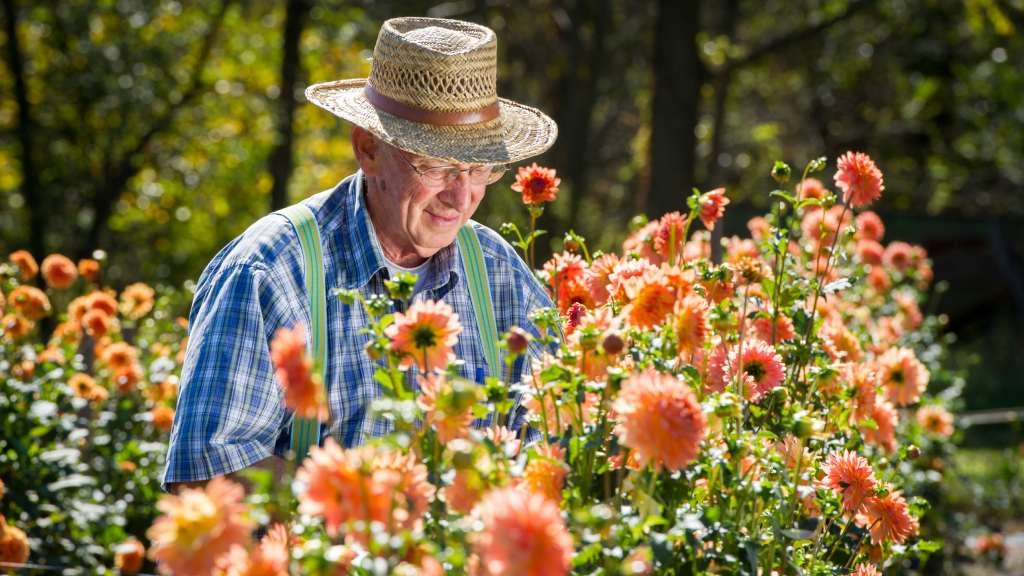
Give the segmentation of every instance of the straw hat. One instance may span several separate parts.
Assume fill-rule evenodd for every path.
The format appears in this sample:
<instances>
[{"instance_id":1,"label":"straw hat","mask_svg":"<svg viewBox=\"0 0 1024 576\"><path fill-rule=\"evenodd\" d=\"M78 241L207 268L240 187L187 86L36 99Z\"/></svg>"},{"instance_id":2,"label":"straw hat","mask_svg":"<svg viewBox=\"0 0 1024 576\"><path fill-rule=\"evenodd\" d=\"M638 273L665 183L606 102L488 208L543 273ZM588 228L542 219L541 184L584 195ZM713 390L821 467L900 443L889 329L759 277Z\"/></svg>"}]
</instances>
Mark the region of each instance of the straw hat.
<instances>
[{"instance_id":1,"label":"straw hat","mask_svg":"<svg viewBox=\"0 0 1024 576\"><path fill-rule=\"evenodd\" d=\"M485 26L456 20L413 17L388 19L381 28L374 50L369 78L332 81L309 86L304 93L308 100L340 117L368 130L391 145L415 154L462 163L496 163L515 162L542 153L553 144L557 136L557 124L542 111L496 96L497 50L495 33Z\"/></svg>"}]
</instances>

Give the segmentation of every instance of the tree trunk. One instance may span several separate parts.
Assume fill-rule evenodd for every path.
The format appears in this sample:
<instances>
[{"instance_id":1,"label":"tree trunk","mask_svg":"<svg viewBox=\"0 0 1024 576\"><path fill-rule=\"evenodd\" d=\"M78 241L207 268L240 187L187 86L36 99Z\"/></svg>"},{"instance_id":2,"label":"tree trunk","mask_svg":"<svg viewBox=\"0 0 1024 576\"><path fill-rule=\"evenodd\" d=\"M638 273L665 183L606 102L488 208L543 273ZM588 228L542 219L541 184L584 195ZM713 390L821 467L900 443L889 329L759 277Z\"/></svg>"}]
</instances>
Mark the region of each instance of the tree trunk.
<instances>
[{"instance_id":1,"label":"tree trunk","mask_svg":"<svg viewBox=\"0 0 1024 576\"><path fill-rule=\"evenodd\" d=\"M695 129L698 117L700 87L703 75L697 50L696 37L699 26L699 1L659 0L655 37L654 62L654 87L650 157L650 188L647 204L648 217L655 218L670 211L685 210L685 199L694 183L696 144Z\"/></svg>"},{"instance_id":2,"label":"tree trunk","mask_svg":"<svg viewBox=\"0 0 1024 576\"><path fill-rule=\"evenodd\" d=\"M14 93L17 109L17 136L21 150L21 192L25 199L29 223L29 249L38 260L46 256L45 234L48 226L45 192L40 186L35 162L34 133L30 105L27 95L27 85L25 77L23 56L17 31L18 10L14 0L2 0L5 32L7 39L7 58L14 84Z\"/></svg>"},{"instance_id":3,"label":"tree trunk","mask_svg":"<svg viewBox=\"0 0 1024 576\"><path fill-rule=\"evenodd\" d=\"M288 201L287 195L288 185L293 169L293 126L296 103L295 91L301 77L300 40L311 6L310 0L289 0L287 4L282 45L281 79L277 113L277 140L269 158L269 168L272 178L271 200L270 207L272 211L285 207Z\"/></svg>"}]
</instances>

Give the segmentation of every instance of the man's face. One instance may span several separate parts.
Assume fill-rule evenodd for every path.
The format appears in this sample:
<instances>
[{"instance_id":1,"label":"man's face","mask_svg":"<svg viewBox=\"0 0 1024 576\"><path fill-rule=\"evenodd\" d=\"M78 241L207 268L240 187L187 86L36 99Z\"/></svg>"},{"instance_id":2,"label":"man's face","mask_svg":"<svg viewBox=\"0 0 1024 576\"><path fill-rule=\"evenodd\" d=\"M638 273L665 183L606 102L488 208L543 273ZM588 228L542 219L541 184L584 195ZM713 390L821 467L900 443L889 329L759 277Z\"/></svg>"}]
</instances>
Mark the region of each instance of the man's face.
<instances>
[{"instance_id":1,"label":"man's face","mask_svg":"<svg viewBox=\"0 0 1024 576\"><path fill-rule=\"evenodd\" d=\"M399 264L405 264L414 260L413 255L419 256L418 260L429 257L454 241L458 231L474 214L485 193L486 184L473 184L465 171L451 183L432 185L416 172L432 167L453 165L445 162L413 155L379 142L375 197L371 202L371 210L378 235L387 253ZM457 165L464 169L471 165Z\"/></svg>"}]
</instances>

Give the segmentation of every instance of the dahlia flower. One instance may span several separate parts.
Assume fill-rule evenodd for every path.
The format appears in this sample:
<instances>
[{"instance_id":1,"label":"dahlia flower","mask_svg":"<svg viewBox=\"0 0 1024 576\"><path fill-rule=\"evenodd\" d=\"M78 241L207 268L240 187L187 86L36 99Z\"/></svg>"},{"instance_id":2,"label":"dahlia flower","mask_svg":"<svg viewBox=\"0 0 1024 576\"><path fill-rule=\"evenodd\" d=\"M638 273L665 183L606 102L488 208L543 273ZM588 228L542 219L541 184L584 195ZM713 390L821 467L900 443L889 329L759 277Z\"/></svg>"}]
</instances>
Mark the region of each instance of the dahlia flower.
<instances>
[{"instance_id":1,"label":"dahlia flower","mask_svg":"<svg viewBox=\"0 0 1024 576\"><path fill-rule=\"evenodd\" d=\"M240 546L235 546L223 562L223 576L289 576L288 566L290 557L288 537L288 532L283 524L275 524L262 539L258 545L249 550Z\"/></svg>"},{"instance_id":2,"label":"dahlia flower","mask_svg":"<svg viewBox=\"0 0 1024 576\"><path fill-rule=\"evenodd\" d=\"M665 275L659 270L646 272L643 276L634 277L626 281L625 288L628 303L624 309L623 314L629 323L638 328L649 328L660 324L672 311L676 301L676 291L669 283Z\"/></svg>"},{"instance_id":3,"label":"dahlia flower","mask_svg":"<svg viewBox=\"0 0 1024 576\"><path fill-rule=\"evenodd\" d=\"M876 545L888 541L900 544L905 542L908 538L916 534L918 529L918 521L911 514L906 502L898 490L890 490L886 496L880 497L871 496L865 500L862 514L858 516L858 523L869 530L872 543Z\"/></svg>"},{"instance_id":4,"label":"dahlia flower","mask_svg":"<svg viewBox=\"0 0 1024 576\"><path fill-rule=\"evenodd\" d=\"M31 279L37 275L39 270L38 264L30 252L23 250L19 250L9 254L9 259L19 270L21 280L26 281Z\"/></svg>"},{"instance_id":5,"label":"dahlia flower","mask_svg":"<svg viewBox=\"0 0 1024 576\"><path fill-rule=\"evenodd\" d=\"M780 385L785 377L782 359L772 346L759 340L751 339L743 343L742 357L737 359L738 350L734 349L730 353L726 368L726 374L730 382L738 370L743 381L744 396L752 402L758 403L764 399L770 391Z\"/></svg>"},{"instance_id":6,"label":"dahlia flower","mask_svg":"<svg viewBox=\"0 0 1024 576\"><path fill-rule=\"evenodd\" d=\"M101 268L99 261L92 259L80 259L77 265L79 274L88 281L94 283L98 281Z\"/></svg>"},{"instance_id":7,"label":"dahlia flower","mask_svg":"<svg viewBox=\"0 0 1024 576\"><path fill-rule=\"evenodd\" d=\"M120 310L124 316L136 320L143 317L152 310L154 304L155 294L153 288L143 283L133 283L125 288L121 294Z\"/></svg>"},{"instance_id":8,"label":"dahlia flower","mask_svg":"<svg viewBox=\"0 0 1024 576\"><path fill-rule=\"evenodd\" d=\"M855 219L857 229L854 236L858 240L868 240L880 242L884 236L885 228L881 218L874 212L868 210L857 215Z\"/></svg>"},{"instance_id":9,"label":"dahlia flower","mask_svg":"<svg viewBox=\"0 0 1024 576\"><path fill-rule=\"evenodd\" d=\"M686 240L684 236L686 232L687 216L675 211L663 215L658 221L658 225L653 234L653 247L655 251L662 259L667 260L671 257L676 258L682 256L682 250Z\"/></svg>"},{"instance_id":10,"label":"dahlia flower","mask_svg":"<svg viewBox=\"0 0 1024 576\"><path fill-rule=\"evenodd\" d=\"M385 334L391 339L391 350L402 355L401 365L406 368L415 363L422 372L427 372L431 369L444 369L454 358L453 349L463 328L457 315L449 305L441 301L426 300L413 303L406 312L395 314L395 321L387 327Z\"/></svg>"},{"instance_id":11,"label":"dahlia flower","mask_svg":"<svg viewBox=\"0 0 1024 576\"><path fill-rule=\"evenodd\" d=\"M142 543L134 537L130 537L115 548L115 565L122 574L133 574L141 570L145 556L145 549Z\"/></svg>"},{"instance_id":12,"label":"dahlia flower","mask_svg":"<svg viewBox=\"0 0 1024 576\"><path fill-rule=\"evenodd\" d=\"M871 158L866 154L858 152L848 152L838 159L836 172L834 177L835 185L843 191L843 202L853 208L857 208L865 206L877 200L884 189L883 176Z\"/></svg>"},{"instance_id":13,"label":"dahlia flower","mask_svg":"<svg viewBox=\"0 0 1024 576\"><path fill-rule=\"evenodd\" d=\"M29 321L36 321L50 314L51 309L51 305L48 297L44 292L32 286L25 285L21 285L14 288L7 296L8 303L14 310L14 311Z\"/></svg>"},{"instance_id":14,"label":"dahlia flower","mask_svg":"<svg viewBox=\"0 0 1024 576\"><path fill-rule=\"evenodd\" d=\"M906 406L917 402L927 386L930 377L929 370L918 360L913 351L907 348L890 348L877 361L881 378L889 400L898 406Z\"/></svg>"},{"instance_id":15,"label":"dahlia flower","mask_svg":"<svg viewBox=\"0 0 1024 576\"><path fill-rule=\"evenodd\" d=\"M823 468L826 477L823 483L837 494L842 496L844 510L853 513L860 510L868 496L872 494L876 483L873 470L865 458L852 451L847 450L843 452L830 454Z\"/></svg>"},{"instance_id":16,"label":"dahlia flower","mask_svg":"<svg viewBox=\"0 0 1024 576\"><path fill-rule=\"evenodd\" d=\"M48 287L59 290L64 289L70 286L78 276L78 271L76 265L68 258L60 254L52 254L44 258L41 267L41 274Z\"/></svg>"},{"instance_id":17,"label":"dahlia flower","mask_svg":"<svg viewBox=\"0 0 1024 576\"><path fill-rule=\"evenodd\" d=\"M935 405L928 405L918 408L916 415L916 420L921 427L929 434L943 438L949 438L954 432L953 416L946 409L941 406Z\"/></svg>"},{"instance_id":18,"label":"dahlia flower","mask_svg":"<svg viewBox=\"0 0 1024 576\"><path fill-rule=\"evenodd\" d=\"M561 502L563 484L568 472L568 468L565 463L565 451L559 445L545 444L536 448L536 454L529 461L524 470L522 479L524 487L531 492L540 494L556 502Z\"/></svg>"},{"instance_id":19,"label":"dahlia flower","mask_svg":"<svg viewBox=\"0 0 1024 576\"><path fill-rule=\"evenodd\" d=\"M621 444L630 448L641 465L651 464L660 469L678 470L686 466L697 457L704 434L706 422L699 402L688 386L673 376L660 373L652 368L632 376L624 382L620 391L612 406L616 422L615 431Z\"/></svg>"},{"instance_id":20,"label":"dahlia flower","mask_svg":"<svg viewBox=\"0 0 1024 576\"><path fill-rule=\"evenodd\" d=\"M210 481L204 489L183 489L179 495L164 495L156 505L162 513L148 530L147 535L151 541L149 556L159 564L162 574L211 574L218 563L236 545L245 546L250 540L252 525L247 517L243 501L244 493L242 486L223 477L217 477Z\"/></svg>"},{"instance_id":21,"label":"dahlia flower","mask_svg":"<svg viewBox=\"0 0 1024 576\"><path fill-rule=\"evenodd\" d=\"M678 354L682 356L693 353L697 350L702 348L710 332L710 326L708 320L708 304L703 298L691 294L675 303L673 328L676 336L676 345Z\"/></svg>"},{"instance_id":22,"label":"dahlia flower","mask_svg":"<svg viewBox=\"0 0 1024 576\"><path fill-rule=\"evenodd\" d=\"M725 188L718 188L700 195L698 202L700 210L699 217L707 230L712 230L717 222L724 214L725 206L729 204L729 199L725 197Z\"/></svg>"},{"instance_id":23,"label":"dahlia flower","mask_svg":"<svg viewBox=\"0 0 1024 576\"><path fill-rule=\"evenodd\" d=\"M568 574L573 553L573 540L566 528L558 504L542 495L513 488L506 488L489 492L475 509L484 529L473 538L473 549L478 558L475 573L481 576L514 575L531 576L551 576Z\"/></svg>"},{"instance_id":24,"label":"dahlia flower","mask_svg":"<svg viewBox=\"0 0 1024 576\"><path fill-rule=\"evenodd\" d=\"M516 180L511 189L522 194L522 202L527 205L536 205L554 201L559 190L560 178L556 178L556 170L539 166L534 162L528 167L519 167L516 176Z\"/></svg>"},{"instance_id":25,"label":"dahlia flower","mask_svg":"<svg viewBox=\"0 0 1024 576\"><path fill-rule=\"evenodd\" d=\"M879 572L875 566L871 564L862 562L862 563L857 564L850 576L882 576L881 572Z\"/></svg>"}]
</instances>

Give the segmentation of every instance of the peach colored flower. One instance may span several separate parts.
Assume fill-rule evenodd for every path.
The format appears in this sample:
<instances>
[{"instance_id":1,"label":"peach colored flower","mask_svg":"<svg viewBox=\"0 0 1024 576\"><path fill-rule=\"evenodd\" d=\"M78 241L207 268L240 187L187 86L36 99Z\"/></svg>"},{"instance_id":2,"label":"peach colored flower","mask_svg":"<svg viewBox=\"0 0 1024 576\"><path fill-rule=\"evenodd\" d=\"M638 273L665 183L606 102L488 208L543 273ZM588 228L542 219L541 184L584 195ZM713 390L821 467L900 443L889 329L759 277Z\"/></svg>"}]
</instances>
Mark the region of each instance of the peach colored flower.
<instances>
[{"instance_id":1,"label":"peach colored flower","mask_svg":"<svg viewBox=\"0 0 1024 576\"><path fill-rule=\"evenodd\" d=\"M888 244L884 250L883 261L886 266L893 268L900 272L905 272L914 265L914 249L910 244L900 241L895 241Z\"/></svg>"},{"instance_id":2,"label":"peach colored flower","mask_svg":"<svg viewBox=\"0 0 1024 576\"><path fill-rule=\"evenodd\" d=\"M99 309L93 309L87 311L82 317L80 322L89 336L95 340L106 336L111 330L113 322L110 316L105 312Z\"/></svg>"},{"instance_id":3,"label":"peach colored flower","mask_svg":"<svg viewBox=\"0 0 1024 576\"><path fill-rule=\"evenodd\" d=\"M86 296L86 300L88 309L94 309L101 310L111 317L116 317L118 313L118 303L111 294L103 291L97 290Z\"/></svg>"},{"instance_id":4,"label":"peach colored flower","mask_svg":"<svg viewBox=\"0 0 1024 576\"><path fill-rule=\"evenodd\" d=\"M482 531L473 537L473 549L478 558L475 574L479 576L517 575L528 576L554 576L568 574L573 553L573 540L566 528L557 504L543 495L512 488L505 488L489 492L479 504L476 511L483 525Z\"/></svg>"},{"instance_id":5,"label":"peach colored flower","mask_svg":"<svg viewBox=\"0 0 1024 576\"><path fill-rule=\"evenodd\" d=\"M854 236L858 240L870 240L876 242L880 242L884 236L885 228L881 218L874 212L868 210L857 215L855 220L857 229Z\"/></svg>"},{"instance_id":6,"label":"peach colored flower","mask_svg":"<svg viewBox=\"0 0 1024 576\"><path fill-rule=\"evenodd\" d=\"M725 239L725 260L727 263L734 264L746 259L753 260L758 260L760 256L757 246L751 239L734 236Z\"/></svg>"},{"instance_id":7,"label":"peach colored flower","mask_svg":"<svg viewBox=\"0 0 1024 576\"><path fill-rule=\"evenodd\" d=\"M444 369L454 358L453 349L463 328L457 315L449 305L442 301L425 300L413 303L405 313L396 313L394 323L388 326L385 333L391 340L391 351L402 355L401 365L407 368L415 363L423 373L432 369Z\"/></svg>"},{"instance_id":8,"label":"peach colored flower","mask_svg":"<svg viewBox=\"0 0 1024 576\"><path fill-rule=\"evenodd\" d=\"M419 394L416 402L424 412L427 425L437 433L438 439L442 444L446 444L452 440L467 437L473 418L473 409L480 399L480 392L476 384L450 383L445 375L435 373L419 378Z\"/></svg>"},{"instance_id":9,"label":"peach colored flower","mask_svg":"<svg viewBox=\"0 0 1024 576\"><path fill-rule=\"evenodd\" d=\"M868 275L868 283L878 292L884 292L890 288L891 282L889 275L884 268L878 266L872 268Z\"/></svg>"},{"instance_id":10,"label":"peach colored flower","mask_svg":"<svg viewBox=\"0 0 1024 576\"><path fill-rule=\"evenodd\" d=\"M692 294L676 302L674 310L674 331L676 338L677 352L681 356L692 354L697 350L702 348L710 332L710 326L708 320L708 306L706 301L700 297Z\"/></svg>"},{"instance_id":11,"label":"peach colored flower","mask_svg":"<svg viewBox=\"0 0 1024 576\"><path fill-rule=\"evenodd\" d=\"M307 353L308 347L304 328L300 325L290 329L286 328L278 329L271 343L271 358L279 384L283 390L285 406L301 417L325 420L329 417L322 378L313 373L313 364Z\"/></svg>"},{"instance_id":12,"label":"peach colored flower","mask_svg":"<svg viewBox=\"0 0 1024 576\"><path fill-rule=\"evenodd\" d=\"M681 257L686 238L682 237L685 235L687 216L675 211L663 215L658 222L658 226L653 233L653 247L656 253L664 260Z\"/></svg>"},{"instance_id":13,"label":"peach colored flower","mask_svg":"<svg viewBox=\"0 0 1024 576\"><path fill-rule=\"evenodd\" d=\"M165 405L160 404L154 407L150 412L150 414L154 428L161 432L166 432L170 430L172 426L174 418L175 410Z\"/></svg>"},{"instance_id":14,"label":"peach colored flower","mask_svg":"<svg viewBox=\"0 0 1024 576\"><path fill-rule=\"evenodd\" d=\"M34 327L35 323L19 315L13 314L7 314L0 320L5 338L12 341L18 340L26 336Z\"/></svg>"},{"instance_id":15,"label":"peach colored flower","mask_svg":"<svg viewBox=\"0 0 1024 576\"><path fill-rule=\"evenodd\" d=\"M796 335L794 326L791 319L785 313L780 313L774 322L774 342L780 342L794 338ZM773 336L772 329L773 323L772 318L760 316L753 320L750 325L751 332L756 338L768 343L773 342Z\"/></svg>"},{"instance_id":16,"label":"peach colored flower","mask_svg":"<svg viewBox=\"0 0 1024 576\"><path fill-rule=\"evenodd\" d=\"M628 303L623 310L623 315L631 325L640 328L649 328L660 324L672 311L676 301L676 290L669 285L668 278L659 270L646 272L643 276L634 277L627 280L624 286Z\"/></svg>"},{"instance_id":17,"label":"peach colored flower","mask_svg":"<svg viewBox=\"0 0 1024 576\"><path fill-rule=\"evenodd\" d=\"M699 204L700 210L699 217L707 230L712 230L717 222L724 214L725 206L729 204L729 199L725 197L725 188L718 188L702 194L699 198Z\"/></svg>"},{"instance_id":18,"label":"peach colored flower","mask_svg":"<svg viewBox=\"0 0 1024 576\"><path fill-rule=\"evenodd\" d=\"M97 260L91 259L80 259L77 266L79 274L88 281L94 283L98 281L101 269L100 264Z\"/></svg>"},{"instance_id":19,"label":"peach colored flower","mask_svg":"<svg viewBox=\"0 0 1024 576\"><path fill-rule=\"evenodd\" d=\"M809 177L797 184L796 189L799 200L810 199L824 199L829 192L824 186L822 182L816 178ZM821 206L807 206L804 210L820 210Z\"/></svg>"},{"instance_id":20,"label":"peach colored flower","mask_svg":"<svg viewBox=\"0 0 1024 576\"><path fill-rule=\"evenodd\" d=\"M875 428L861 427L861 433L866 442L883 448L888 453L892 453L895 449L895 429L898 422L898 414L892 404L885 400L877 399L871 413L871 418L875 424Z\"/></svg>"},{"instance_id":21,"label":"peach colored flower","mask_svg":"<svg viewBox=\"0 0 1024 576\"><path fill-rule=\"evenodd\" d=\"M917 402L927 386L930 377L929 370L918 360L913 351L907 348L889 348L877 361L883 386L885 387L888 399L897 406L906 406Z\"/></svg>"},{"instance_id":22,"label":"peach colored flower","mask_svg":"<svg viewBox=\"0 0 1024 576\"><path fill-rule=\"evenodd\" d=\"M655 220L649 222L639 229L630 234L623 243L622 251L627 259L634 255L652 264L659 264L661 261L661 256L653 249L653 236L660 226L660 220Z\"/></svg>"},{"instance_id":23,"label":"peach colored flower","mask_svg":"<svg viewBox=\"0 0 1024 576\"><path fill-rule=\"evenodd\" d=\"M753 240L758 241L762 240L767 237L770 232L771 227L767 220L761 216L756 216L747 221L747 227L751 234Z\"/></svg>"},{"instance_id":24,"label":"peach colored flower","mask_svg":"<svg viewBox=\"0 0 1024 576\"><path fill-rule=\"evenodd\" d=\"M27 537L24 531L14 526L7 524L3 516L0 516L0 563L22 564L27 562L30 554L30 549Z\"/></svg>"},{"instance_id":25,"label":"peach colored flower","mask_svg":"<svg viewBox=\"0 0 1024 576\"><path fill-rule=\"evenodd\" d=\"M730 354L726 368L726 372L731 382L738 370L741 374L745 397L752 402L758 403L764 399L770 391L780 385L784 378L784 366L781 357L770 344L754 339L743 342L742 358L738 361L737 356L738 350L734 349Z\"/></svg>"},{"instance_id":26,"label":"peach colored flower","mask_svg":"<svg viewBox=\"0 0 1024 576\"><path fill-rule=\"evenodd\" d=\"M14 310L17 313L26 319L32 321L38 320L50 314L51 310L51 305L49 299L45 293L37 288L26 285L21 285L14 288L8 295L8 303Z\"/></svg>"},{"instance_id":27,"label":"peach colored flower","mask_svg":"<svg viewBox=\"0 0 1024 576\"><path fill-rule=\"evenodd\" d=\"M155 292L151 287L143 283L133 283L125 288L121 293L120 308L121 313L126 317L136 320L141 318L151 311L154 304Z\"/></svg>"},{"instance_id":28,"label":"peach colored flower","mask_svg":"<svg viewBox=\"0 0 1024 576\"><path fill-rule=\"evenodd\" d=\"M879 266L883 263L884 253L884 248L876 241L868 239L864 239L857 242L855 250L857 257L862 263L874 266Z\"/></svg>"},{"instance_id":29,"label":"peach colored flower","mask_svg":"<svg viewBox=\"0 0 1024 576\"><path fill-rule=\"evenodd\" d=\"M130 537L115 548L115 565L122 574L133 574L141 570L145 556L145 548L141 542L134 537Z\"/></svg>"},{"instance_id":30,"label":"peach colored flower","mask_svg":"<svg viewBox=\"0 0 1024 576\"><path fill-rule=\"evenodd\" d=\"M414 527L426 509L435 489L427 480L427 468L416 461L413 455L394 452L375 446L362 446L344 451L333 438L328 438L323 447L312 447L309 455L296 475L296 481L302 486L299 496L299 512L323 518L329 535L334 537L351 522L356 521L389 523L400 529L410 529ZM366 534L351 534L357 538L364 538Z\"/></svg>"},{"instance_id":31,"label":"peach colored flower","mask_svg":"<svg viewBox=\"0 0 1024 576\"><path fill-rule=\"evenodd\" d=\"M719 392L724 390L728 382L728 367L729 349L724 345L720 345L715 347L707 357L702 379L705 392Z\"/></svg>"},{"instance_id":32,"label":"peach colored flower","mask_svg":"<svg viewBox=\"0 0 1024 576\"><path fill-rule=\"evenodd\" d=\"M954 432L953 416L946 409L941 406L935 405L927 405L919 408L916 414L916 419L918 423L927 433L943 438L949 438Z\"/></svg>"},{"instance_id":33,"label":"peach colored flower","mask_svg":"<svg viewBox=\"0 0 1024 576\"><path fill-rule=\"evenodd\" d=\"M879 572L875 566L871 564L862 562L857 564L854 570L851 574L851 576L882 576L881 572Z\"/></svg>"},{"instance_id":34,"label":"peach colored flower","mask_svg":"<svg viewBox=\"0 0 1024 576\"><path fill-rule=\"evenodd\" d=\"M543 275L552 291L557 290L560 285L573 280L583 282L585 278L585 274L587 270L587 265L578 254L567 252L561 252L553 255L543 266Z\"/></svg>"},{"instance_id":35,"label":"peach colored flower","mask_svg":"<svg viewBox=\"0 0 1024 576\"><path fill-rule=\"evenodd\" d=\"M283 524L275 524L262 539L258 545L249 550L241 546L234 547L222 563L223 569L223 576L289 576L288 566L290 558L288 532Z\"/></svg>"},{"instance_id":36,"label":"peach colored flower","mask_svg":"<svg viewBox=\"0 0 1024 576\"><path fill-rule=\"evenodd\" d=\"M829 455L823 469L826 475L823 484L842 497L844 511L854 513L860 510L864 503L866 498L871 495L876 483L873 470L866 459L853 451L848 450L841 452L836 452Z\"/></svg>"},{"instance_id":37,"label":"peach colored flower","mask_svg":"<svg viewBox=\"0 0 1024 576\"><path fill-rule=\"evenodd\" d=\"M626 292L626 284L633 278L641 277L649 273L655 273L660 270L645 259L634 259L632 260L621 260L615 267L609 276L609 287L610 297L618 302L624 302L628 299Z\"/></svg>"},{"instance_id":38,"label":"peach colored flower","mask_svg":"<svg viewBox=\"0 0 1024 576\"><path fill-rule=\"evenodd\" d=\"M858 362L861 358L863 353L860 343L855 334L848 329L842 322L837 320L826 322L821 331L820 336L825 342L833 360Z\"/></svg>"},{"instance_id":39,"label":"peach colored flower","mask_svg":"<svg viewBox=\"0 0 1024 576\"><path fill-rule=\"evenodd\" d=\"M48 286L54 289L64 289L70 286L78 276L78 271L76 265L70 259L60 254L52 254L44 258L41 267L42 277Z\"/></svg>"},{"instance_id":40,"label":"peach colored flower","mask_svg":"<svg viewBox=\"0 0 1024 576\"><path fill-rule=\"evenodd\" d=\"M557 503L561 502L563 485L569 469L565 463L565 451L559 445L544 444L536 448L536 453L531 457L524 470L522 479L524 487L529 491L543 495Z\"/></svg>"},{"instance_id":41,"label":"peach colored flower","mask_svg":"<svg viewBox=\"0 0 1024 576\"><path fill-rule=\"evenodd\" d=\"M898 292L893 295L893 299L900 313L904 329L911 331L918 329L923 321L923 316L917 301L912 294L904 292Z\"/></svg>"},{"instance_id":42,"label":"peach colored flower","mask_svg":"<svg viewBox=\"0 0 1024 576\"><path fill-rule=\"evenodd\" d=\"M124 394L130 393L143 378L142 368L137 363L125 366L114 369L111 378L114 383L117 387L118 391Z\"/></svg>"},{"instance_id":43,"label":"peach colored flower","mask_svg":"<svg viewBox=\"0 0 1024 576\"><path fill-rule=\"evenodd\" d=\"M834 177L835 185L843 191L843 202L853 208L864 207L878 199L884 189L883 176L873 161L867 154L849 151L837 160L837 170Z\"/></svg>"},{"instance_id":44,"label":"peach colored flower","mask_svg":"<svg viewBox=\"0 0 1024 576\"><path fill-rule=\"evenodd\" d=\"M918 527L918 521L911 515L906 502L899 491L893 490L888 486L890 490L887 495L880 497L871 496L865 500L862 514L857 517L859 524L869 530L873 544L879 544L889 541L900 544L917 533Z\"/></svg>"},{"instance_id":45,"label":"peach colored flower","mask_svg":"<svg viewBox=\"0 0 1024 576\"><path fill-rule=\"evenodd\" d=\"M21 280L26 281L32 279L38 274L39 268L35 259L32 254L25 250L19 250L9 254L9 259L19 270Z\"/></svg>"},{"instance_id":46,"label":"peach colored flower","mask_svg":"<svg viewBox=\"0 0 1024 576\"><path fill-rule=\"evenodd\" d=\"M795 471L798 467L802 470L807 470L810 466L812 457L808 450L804 447L799 437L789 434L782 440L776 443L775 447L782 457L784 463L787 468Z\"/></svg>"},{"instance_id":47,"label":"peach colored flower","mask_svg":"<svg viewBox=\"0 0 1024 576\"><path fill-rule=\"evenodd\" d=\"M595 305L601 305L607 302L609 295L608 287L610 280L610 276L620 261L619 257L614 254L604 254L594 259L584 275L584 283L590 291L591 298Z\"/></svg>"},{"instance_id":48,"label":"peach colored flower","mask_svg":"<svg viewBox=\"0 0 1024 576\"><path fill-rule=\"evenodd\" d=\"M518 456L521 445L521 440L517 438L515 432L504 426L490 426L483 431L484 438L488 439L496 448L499 452L511 458Z\"/></svg>"},{"instance_id":49,"label":"peach colored flower","mask_svg":"<svg viewBox=\"0 0 1024 576\"><path fill-rule=\"evenodd\" d=\"M105 347L99 357L107 367L113 370L129 367L135 365L138 361L139 352L136 348L126 342L115 342Z\"/></svg>"},{"instance_id":50,"label":"peach colored flower","mask_svg":"<svg viewBox=\"0 0 1024 576\"><path fill-rule=\"evenodd\" d=\"M147 535L151 542L149 557L158 563L162 574L211 574L219 561L236 545L245 546L250 540L250 534L253 526L247 516L242 486L223 477L216 477L206 484L205 489L183 489L179 495L164 495L156 505L162 513L148 530Z\"/></svg>"},{"instance_id":51,"label":"peach colored flower","mask_svg":"<svg viewBox=\"0 0 1024 576\"><path fill-rule=\"evenodd\" d=\"M556 170L539 166L535 162L528 167L520 167L517 172L516 181L511 187L512 190L522 194L522 202L527 205L535 205L555 201L559 190L560 178L556 178Z\"/></svg>"},{"instance_id":52,"label":"peach colored flower","mask_svg":"<svg viewBox=\"0 0 1024 576\"><path fill-rule=\"evenodd\" d=\"M442 496L448 504L449 508L462 514L469 514L482 497L487 488L487 482L476 469L467 468L465 469L457 469L451 484L442 489Z\"/></svg>"},{"instance_id":53,"label":"peach colored flower","mask_svg":"<svg viewBox=\"0 0 1024 576\"><path fill-rule=\"evenodd\" d=\"M855 389L853 418L858 421L871 417L874 411L880 381L878 373L872 364L857 364L848 366L845 370L845 375Z\"/></svg>"},{"instance_id":54,"label":"peach colored flower","mask_svg":"<svg viewBox=\"0 0 1024 576\"><path fill-rule=\"evenodd\" d=\"M621 444L630 448L641 465L651 464L659 469L666 468L673 471L683 468L697 457L705 431L706 421L697 398L688 386L673 376L660 373L653 369L648 369L632 376L624 382L620 391L613 404L616 424L615 431Z\"/></svg>"}]
</instances>

